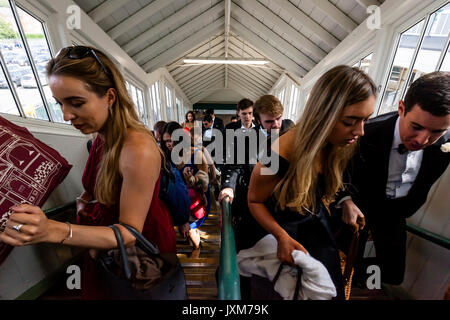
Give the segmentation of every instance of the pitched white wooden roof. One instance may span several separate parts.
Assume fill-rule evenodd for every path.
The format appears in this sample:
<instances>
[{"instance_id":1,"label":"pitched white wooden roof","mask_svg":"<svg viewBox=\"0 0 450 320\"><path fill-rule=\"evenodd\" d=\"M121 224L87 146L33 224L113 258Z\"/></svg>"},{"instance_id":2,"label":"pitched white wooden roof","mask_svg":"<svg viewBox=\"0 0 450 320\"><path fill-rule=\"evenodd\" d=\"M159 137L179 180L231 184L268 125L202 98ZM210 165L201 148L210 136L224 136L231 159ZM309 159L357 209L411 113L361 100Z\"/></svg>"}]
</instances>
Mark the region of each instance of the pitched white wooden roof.
<instances>
[{"instance_id":1,"label":"pitched white wooden roof","mask_svg":"<svg viewBox=\"0 0 450 320\"><path fill-rule=\"evenodd\" d=\"M351 32L369 16L365 9L371 5L379 5L385 0L105 0L74 0L82 9L148 73L165 66L192 103L198 102L216 90L231 89L253 99L268 92L284 71L296 78L304 76ZM194 65L186 66L183 62L183 57L227 57L263 58L269 60L269 64L262 67L227 65Z\"/></svg>"}]
</instances>

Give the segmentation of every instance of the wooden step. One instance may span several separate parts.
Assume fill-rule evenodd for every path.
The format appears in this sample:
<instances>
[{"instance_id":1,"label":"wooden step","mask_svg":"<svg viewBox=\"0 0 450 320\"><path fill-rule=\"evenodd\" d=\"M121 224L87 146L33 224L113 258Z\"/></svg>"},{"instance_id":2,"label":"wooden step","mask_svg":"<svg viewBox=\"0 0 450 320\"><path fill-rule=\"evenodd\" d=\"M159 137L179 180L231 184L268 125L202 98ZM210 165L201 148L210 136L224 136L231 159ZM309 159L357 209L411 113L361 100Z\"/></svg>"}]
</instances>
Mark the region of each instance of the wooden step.
<instances>
[{"instance_id":1,"label":"wooden step","mask_svg":"<svg viewBox=\"0 0 450 320\"><path fill-rule=\"evenodd\" d=\"M190 300L217 300L217 288L215 287L192 286L188 286L187 290L188 296Z\"/></svg>"}]
</instances>

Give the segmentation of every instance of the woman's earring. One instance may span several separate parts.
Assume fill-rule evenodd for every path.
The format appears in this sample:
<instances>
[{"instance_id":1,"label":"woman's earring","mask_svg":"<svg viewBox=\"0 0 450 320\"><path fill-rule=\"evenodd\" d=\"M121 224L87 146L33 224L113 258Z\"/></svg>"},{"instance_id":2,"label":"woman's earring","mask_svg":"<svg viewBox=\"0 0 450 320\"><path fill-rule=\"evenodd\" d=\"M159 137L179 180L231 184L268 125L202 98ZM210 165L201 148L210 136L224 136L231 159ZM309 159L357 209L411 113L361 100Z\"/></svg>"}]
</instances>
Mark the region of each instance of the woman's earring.
<instances>
[{"instance_id":1,"label":"woman's earring","mask_svg":"<svg viewBox=\"0 0 450 320\"><path fill-rule=\"evenodd\" d=\"M112 109L112 105L110 105L108 109L109 110L109 114L112 118L113 113Z\"/></svg>"}]
</instances>

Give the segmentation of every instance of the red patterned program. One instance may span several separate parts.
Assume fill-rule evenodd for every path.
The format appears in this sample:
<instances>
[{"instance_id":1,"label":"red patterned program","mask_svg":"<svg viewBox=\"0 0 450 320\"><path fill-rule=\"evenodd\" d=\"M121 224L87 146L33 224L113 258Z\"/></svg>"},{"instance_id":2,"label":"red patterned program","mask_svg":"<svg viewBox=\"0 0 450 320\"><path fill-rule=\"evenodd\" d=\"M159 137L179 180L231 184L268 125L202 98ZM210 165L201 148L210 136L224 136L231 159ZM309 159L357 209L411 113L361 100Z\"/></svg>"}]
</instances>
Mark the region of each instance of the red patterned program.
<instances>
[{"instance_id":1,"label":"red patterned program","mask_svg":"<svg viewBox=\"0 0 450 320\"><path fill-rule=\"evenodd\" d=\"M55 150L51 148L37 139L24 127L20 127L1 117L0 118L0 232L3 230L10 214L9 209L12 205L23 203L28 203L39 206L42 206L52 192L66 177L72 166ZM0 266L13 247L0 243Z\"/></svg>"}]
</instances>

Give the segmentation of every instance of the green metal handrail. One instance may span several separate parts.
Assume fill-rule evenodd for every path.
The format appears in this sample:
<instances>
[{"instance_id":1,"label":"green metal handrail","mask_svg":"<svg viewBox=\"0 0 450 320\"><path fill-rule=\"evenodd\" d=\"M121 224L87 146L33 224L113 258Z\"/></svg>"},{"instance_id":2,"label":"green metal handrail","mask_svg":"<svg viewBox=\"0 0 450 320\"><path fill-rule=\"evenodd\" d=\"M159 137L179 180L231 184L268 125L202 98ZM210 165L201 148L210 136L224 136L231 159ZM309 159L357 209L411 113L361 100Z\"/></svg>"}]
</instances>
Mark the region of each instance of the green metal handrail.
<instances>
[{"instance_id":1,"label":"green metal handrail","mask_svg":"<svg viewBox=\"0 0 450 320\"><path fill-rule=\"evenodd\" d=\"M236 247L234 233L231 222L231 208L228 197L222 201L222 215L221 238L220 263L219 270L218 297L219 300L241 300L240 287L240 281L236 257Z\"/></svg>"},{"instance_id":2,"label":"green metal handrail","mask_svg":"<svg viewBox=\"0 0 450 320\"><path fill-rule=\"evenodd\" d=\"M410 232L422 238L438 245L447 249L450 249L450 239L444 237L434 233L411 224L407 224L406 229Z\"/></svg>"}]
</instances>

